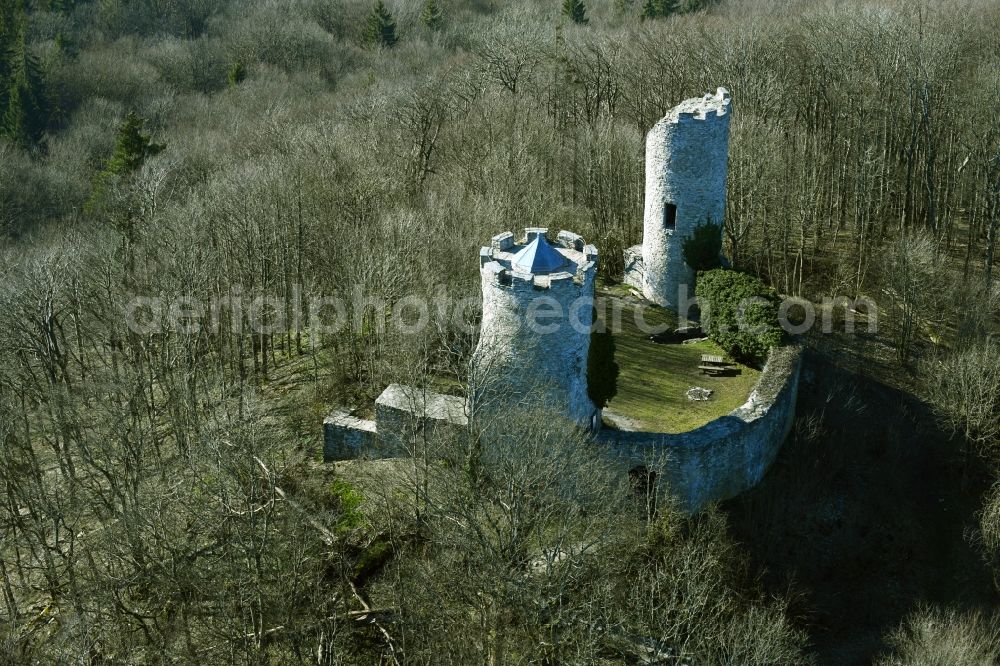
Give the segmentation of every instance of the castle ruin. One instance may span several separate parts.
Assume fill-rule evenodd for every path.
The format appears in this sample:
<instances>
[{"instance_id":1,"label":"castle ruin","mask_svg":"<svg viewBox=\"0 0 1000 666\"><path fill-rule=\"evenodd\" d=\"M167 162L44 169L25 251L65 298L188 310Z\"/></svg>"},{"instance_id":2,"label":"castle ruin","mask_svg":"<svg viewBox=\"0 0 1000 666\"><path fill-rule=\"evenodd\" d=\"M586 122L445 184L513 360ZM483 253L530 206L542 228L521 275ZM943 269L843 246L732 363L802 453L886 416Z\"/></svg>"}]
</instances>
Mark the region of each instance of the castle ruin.
<instances>
[{"instance_id":1,"label":"castle ruin","mask_svg":"<svg viewBox=\"0 0 1000 666\"><path fill-rule=\"evenodd\" d=\"M468 398L438 394L426 389L391 384L375 402L375 420L366 420L346 411L334 411L324 422L324 459L329 460L407 456L433 433L488 432L492 414L503 420L519 407L541 408L593 433L593 442L609 451L609 462L632 472L644 469L663 481L682 509L695 512L708 503L734 496L758 483L776 456L793 423L801 362L801 348L794 345L773 349L757 383L744 405L689 432L673 434L601 427L601 412L591 401L588 390L588 366L598 252L575 233L560 231L552 243L545 228L527 228L521 240L508 232L497 235L479 253L483 309L480 338L472 359ZM625 280L652 303L675 309L693 284L692 269L684 263L683 244L697 226L709 221L721 227L725 208L730 110L730 94L720 87L715 93L681 102L653 127L646 137L646 190L643 244L627 249Z\"/></svg>"},{"instance_id":2,"label":"castle ruin","mask_svg":"<svg viewBox=\"0 0 1000 666\"><path fill-rule=\"evenodd\" d=\"M629 248L625 253L625 282L638 290L651 302L676 310L682 289L687 289L686 295L693 296L693 271L684 261L683 244L697 226L709 222L722 226L725 208L731 96L728 90L720 87L715 93L683 101L667 113L646 136L644 225L642 245Z\"/></svg>"}]
</instances>

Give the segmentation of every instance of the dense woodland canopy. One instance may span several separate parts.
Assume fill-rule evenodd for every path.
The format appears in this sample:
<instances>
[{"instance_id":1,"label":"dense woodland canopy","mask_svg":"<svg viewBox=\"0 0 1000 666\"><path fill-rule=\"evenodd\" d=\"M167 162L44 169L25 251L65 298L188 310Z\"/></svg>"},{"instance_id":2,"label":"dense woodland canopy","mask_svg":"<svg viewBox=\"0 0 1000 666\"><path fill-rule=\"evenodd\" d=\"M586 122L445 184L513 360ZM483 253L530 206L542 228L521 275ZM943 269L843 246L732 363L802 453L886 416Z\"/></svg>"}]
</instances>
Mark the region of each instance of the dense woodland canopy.
<instances>
[{"instance_id":1,"label":"dense woodland canopy","mask_svg":"<svg viewBox=\"0 0 1000 666\"><path fill-rule=\"evenodd\" d=\"M522 0L0 0L0 575L0 651L12 662L473 663L631 663L648 654L666 663L849 663L825 629L820 597L794 566L774 577L781 556L762 552L754 537L792 533L793 512L762 520L763 495L692 518L642 504L594 457L544 415L524 415L518 446L485 452L473 442L435 441L445 466L424 455L371 481L365 494L320 464L320 419L331 406L367 404L388 383L462 382L474 338L451 321L410 336L376 323L375 310L410 295L477 297L476 249L495 232L532 226L573 229L601 248L603 280L621 279L623 249L641 240L644 132L676 102L725 85L734 98L724 251L733 265L790 296L872 298L882 313L878 334L808 336L819 380L808 382L779 479L816 475L815 461L846 442L866 441L887 477L903 457L943 461L924 486L953 487L970 509L949 516L959 535L946 547L926 524L892 536L918 550L969 551L954 575L989 581L974 604L923 589L892 591L890 615L867 609L857 658L899 663L982 664L998 647L995 584L1000 578L1000 493L988 493L1000 454L997 239L1000 210L1000 6L987 0L935 2ZM237 296L349 296L358 289L375 305L346 315L350 325L333 334L292 326L292 306L267 311L268 333L234 328L234 311L222 307L219 327L128 329L127 306L136 295L183 303L226 303ZM904 570L905 552L898 543L871 557ZM864 431L873 419L896 429ZM889 411L864 404L874 394Z\"/></svg>"}]
</instances>

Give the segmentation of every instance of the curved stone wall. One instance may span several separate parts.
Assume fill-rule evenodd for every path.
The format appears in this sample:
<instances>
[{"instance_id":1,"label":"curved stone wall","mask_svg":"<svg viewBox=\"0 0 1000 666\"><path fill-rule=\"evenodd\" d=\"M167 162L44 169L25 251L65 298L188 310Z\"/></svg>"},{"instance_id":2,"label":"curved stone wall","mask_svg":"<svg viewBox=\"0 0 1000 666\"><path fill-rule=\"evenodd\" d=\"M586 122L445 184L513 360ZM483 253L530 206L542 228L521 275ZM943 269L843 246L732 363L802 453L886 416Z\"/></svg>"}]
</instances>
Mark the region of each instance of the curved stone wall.
<instances>
[{"instance_id":1,"label":"curved stone wall","mask_svg":"<svg viewBox=\"0 0 1000 666\"><path fill-rule=\"evenodd\" d=\"M772 350L761 376L746 403L728 414L687 433L674 434L603 429L597 435L598 440L612 447L624 465L631 469L640 466L656 472L658 481L665 481L666 490L675 497L684 511L694 512L711 502L730 498L756 485L774 460L794 422L802 354L801 346L791 345Z\"/></svg>"}]
</instances>

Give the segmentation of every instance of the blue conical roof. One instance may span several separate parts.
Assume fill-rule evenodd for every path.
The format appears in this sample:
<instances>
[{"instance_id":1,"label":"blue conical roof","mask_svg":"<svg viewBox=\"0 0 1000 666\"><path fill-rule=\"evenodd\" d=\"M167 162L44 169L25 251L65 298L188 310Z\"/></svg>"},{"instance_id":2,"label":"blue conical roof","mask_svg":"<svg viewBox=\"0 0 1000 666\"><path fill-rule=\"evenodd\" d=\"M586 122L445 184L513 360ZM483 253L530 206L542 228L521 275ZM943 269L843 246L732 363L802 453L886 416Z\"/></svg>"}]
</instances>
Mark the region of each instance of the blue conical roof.
<instances>
[{"instance_id":1,"label":"blue conical roof","mask_svg":"<svg viewBox=\"0 0 1000 666\"><path fill-rule=\"evenodd\" d=\"M543 274L557 271L565 266L569 262L566 258L549 244L544 234L538 233L530 243L513 256L512 267L519 271L535 274Z\"/></svg>"}]
</instances>

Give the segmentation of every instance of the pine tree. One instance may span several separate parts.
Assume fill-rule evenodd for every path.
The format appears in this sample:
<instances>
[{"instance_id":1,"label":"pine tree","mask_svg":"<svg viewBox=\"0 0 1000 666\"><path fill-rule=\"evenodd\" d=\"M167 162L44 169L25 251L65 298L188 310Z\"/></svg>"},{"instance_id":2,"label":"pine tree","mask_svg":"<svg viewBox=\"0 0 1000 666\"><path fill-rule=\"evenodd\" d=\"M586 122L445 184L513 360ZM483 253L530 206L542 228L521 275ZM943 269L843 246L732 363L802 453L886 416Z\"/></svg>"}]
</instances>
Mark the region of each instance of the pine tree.
<instances>
[{"instance_id":1,"label":"pine tree","mask_svg":"<svg viewBox=\"0 0 1000 666\"><path fill-rule=\"evenodd\" d=\"M420 17L421 22L426 26L432 30L436 30L440 28L443 22L443 16L442 11L436 0L426 0L422 11Z\"/></svg>"},{"instance_id":2,"label":"pine tree","mask_svg":"<svg viewBox=\"0 0 1000 666\"><path fill-rule=\"evenodd\" d=\"M14 16L14 8L11 3L5 2L0 2L0 53L7 53L7 49L9 49L15 23ZM6 63L6 58L2 58L2 62Z\"/></svg>"},{"instance_id":3,"label":"pine tree","mask_svg":"<svg viewBox=\"0 0 1000 666\"><path fill-rule=\"evenodd\" d=\"M130 111L117 131L115 151L107 163L105 173L120 175L131 173L139 169L147 158L160 153L164 148L164 144L157 144L152 142L149 135L143 131L146 121L135 113Z\"/></svg>"},{"instance_id":4,"label":"pine tree","mask_svg":"<svg viewBox=\"0 0 1000 666\"><path fill-rule=\"evenodd\" d=\"M233 62L228 71L227 78L228 82L231 87L235 87L245 80L246 76L246 70L241 60L238 59Z\"/></svg>"},{"instance_id":5,"label":"pine tree","mask_svg":"<svg viewBox=\"0 0 1000 666\"><path fill-rule=\"evenodd\" d=\"M144 131L146 120L130 110L117 131L114 152L105 164L105 168L96 175L93 192L85 205L85 211L89 214L101 210L106 204L109 187L116 179L130 174L140 169L147 159L159 153L166 147L162 144L153 143L149 134ZM130 218L122 227L130 228L132 222Z\"/></svg>"},{"instance_id":6,"label":"pine tree","mask_svg":"<svg viewBox=\"0 0 1000 666\"><path fill-rule=\"evenodd\" d=\"M8 102L9 80L9 66L13 36L13 7L8 2L0 2L0 114L6 110ZM0 124L0 132L4 129ZM0 117L0 123L2 123L2 116Z\"/></svg>"},{"instance_id":7,"label":"pine tree","mask_svg":"<svg viewBox=\"0 0 1000 666\"><path fill-rule=\"evenodd\" d=\"M7 43L8 54L6 59L4 109L2 119L2 129L5 134L21 145L26 146L36 143L40 140L47 124L47 117L43 83L38 64L28 51L26 40L27 24L26 14L22 4L17 14L12 17L5 17L3 29L5 34L3 41ZM9 23L10 18L14 18L15 26ZM11 38L11 28L14 28L13 40Z\"/></svg>"},{"instance_id":8,"label":"pine tree","mask_svg":"<svg viewBox=\"0 0 1000 666\"><path fill-rule=\"evenodd\" d=\"M75 0L48 0L48 7L51 12L60 12L68 15L74 8L75 4Z\"/></svg>"},{"instance_id":9,"label":"pine tree","mask_svg":"<svg viewBox=\"0 0 1000 666\"><path fill-rule=\"evenodd\" d=\"M640 15L640 19L644 20L665 17L675 13L678 9L676 0L644 0Z\"/></svg>"},{"instance_id":10,"label":"pine tree","mask_svg":"<svg viewBox=\"0 0 1000 666\"><path fill-rule=\"evenodd\" d=\"M397 41L395 21L382 0L377 0L367 21L365 32L365 39L366 43L389 47L394 46Z\"/></svg>"},{"instance_id":11,"label":"pine tree","mask_svg":"<svg viewBox=\"0 0 1000 666\"><path fill-rule=\"evenodd\" d=\"M569 18L575 23L580 24L587 24L588 20L586 16L586 9L583 0L563 0L563 14Z\"/></svg>"},{"instance_id":12,"label":"pine tree","mask_svg":"<svg viewBox=\"0 0 1000 666\"><path fill-rule=\"evenodd\" d=\"M659 0L659 7L660 15L665 17L680 12L679 0Z\"/></svg>"}]
</instances>

